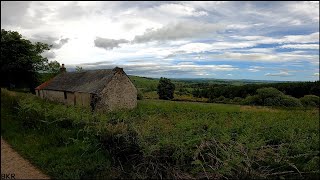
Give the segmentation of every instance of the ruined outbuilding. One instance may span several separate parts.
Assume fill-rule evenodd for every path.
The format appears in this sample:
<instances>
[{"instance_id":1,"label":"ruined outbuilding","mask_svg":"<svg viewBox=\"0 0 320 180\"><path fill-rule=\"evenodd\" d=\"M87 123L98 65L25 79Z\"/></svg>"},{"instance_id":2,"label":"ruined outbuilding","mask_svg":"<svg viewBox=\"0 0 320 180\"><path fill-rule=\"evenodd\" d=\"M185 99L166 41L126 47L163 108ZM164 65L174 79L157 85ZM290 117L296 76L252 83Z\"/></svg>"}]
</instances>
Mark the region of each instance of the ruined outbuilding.
<instances>
[{"instance_id":1,"label":"ruined outbuilding","mask_svg":"<svg viewBox=\"0 0 320 180\"><path fill-rule=\"evenodd\" d=\"M36 95L42 98L63 103L69 105L76 105L89 107L93 110L102 111L111 111L121 109L131 109L136 107L137 103L137 90L122 68L117 67L113 69L93 70L77 72L66 72L64 68L57 76L35 88Z\"/></svg>"}]
</instances>

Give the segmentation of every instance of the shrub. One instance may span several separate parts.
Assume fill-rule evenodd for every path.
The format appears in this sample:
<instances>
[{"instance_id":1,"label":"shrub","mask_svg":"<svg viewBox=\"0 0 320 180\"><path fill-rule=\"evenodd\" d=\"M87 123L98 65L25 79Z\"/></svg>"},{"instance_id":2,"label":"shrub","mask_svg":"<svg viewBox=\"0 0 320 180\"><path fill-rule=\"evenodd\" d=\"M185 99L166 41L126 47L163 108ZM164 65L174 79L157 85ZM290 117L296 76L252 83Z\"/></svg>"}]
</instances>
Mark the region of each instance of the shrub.
<instances>
[{"instance_id":1,"label":"shrub","mask_svg":"<svg viewBox=\"0 0 320 180\"><path fill-rule=\"evenodd\" d=\"M238 104L242 103L242 102L244 99L240 97L235 97L232 101L233 103Z\"/></svg>"},{"instance_id":2,"label":"shrub","mask_svg":"<svg viewBox=\"0 0 320 180\"><path fill-rule=\"evenodd\" d=\"M253 96L248 96L243 102L243 104L248 105L254 105L273 106L294 107L301 107L302 105L299 99L289 96L286 95L280 91L275 88L271 87L267 88L261 88L257 90L257 94Z\"/></svg>"},{"instance_id":3,"label":"shrub","mask_svg":"<svg viewBox=\"0 0 320 180\"><path fill-rule=\"evenodd\" d=\"M280 106L289 107L302 107L302 105L299 99L295 98L291 96L283 95L285 96L281 96L280 100L279 104L280 102Z\"/></svg>"},{"instance_id":4,"label":"shrub","mask_svg":"<svg viewBox=\"0 0 320 180\"><path fill-rule=\"evenodd\" d=\"M170 79L165 78L161 77L159 81L158 87L157 88L157 92L159 96L159 99L169 100L174 98L174 97L173 93L174 95L175 86L171 81Z\"/></svg>"},{"instance_id":5,"label":"shrub","mask_svg":"<svg viewBox=\"0 0 320 180\"><path fill-rule=\"evenodd\" d=\"M243 101L242 104L245 105L261 105L262 103L262 102L258 95L254 95L252 96L251 95L247 96Z\"/></svg>"},{"instance_id":6,"label":"shrub","mask_svg":"<svg viewBox=\"0 0 320 180\"><path fill-rule=\"evenodd\" d=\"M257 94L261 99L263 101L268 98L274 98L279 97L285 95L282 92L277 89L272 87L267 87L269 88L261 88L257 90Z\"/></svg>"},{"instance_id":7,"label":"shrub","mask_svg":"<svg viewBox=\"0 0 320 180\"><path fill-rule=\"evenodd\" d=\"M319 96L313 95L305 95L305 96L300 98L300 100L303 106L308 107L319 107L320 101L320 100Z\"/></svg>"},{"instance_id":8,"label":"shrub","mask_svg":"<svg viewBox=\"0 0 320 180\"><path fill-rule=\"evenodd\" d=\"M139 100L143 100L143 93L139 90L138 89L137 98Z\"/></svg>"},{"instance_id":9,"label":"shrub","mask_svg":"<svg viewBox=\"0 0 320 180\"><path fill-rule=\"evenodd\" d=\"M281 96L277 96L279 97L269 97L265 99L263 104L260 105L269 106L281 106L281 100L282 100Z\"/></svg>"}]
</instances>

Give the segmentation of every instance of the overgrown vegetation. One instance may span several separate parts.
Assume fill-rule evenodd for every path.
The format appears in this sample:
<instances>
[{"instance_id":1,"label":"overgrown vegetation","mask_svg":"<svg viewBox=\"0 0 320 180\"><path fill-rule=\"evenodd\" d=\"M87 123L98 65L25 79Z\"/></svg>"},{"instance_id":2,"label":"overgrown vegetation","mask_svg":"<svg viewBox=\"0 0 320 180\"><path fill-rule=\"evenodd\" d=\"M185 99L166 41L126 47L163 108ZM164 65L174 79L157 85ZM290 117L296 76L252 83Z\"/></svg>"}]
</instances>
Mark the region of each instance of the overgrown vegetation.
<instances>
[{"instance_id":1,"label":"overgrown vegetation","mask_svg":"<svg viewBox=\"0 0 320 180\"><path fill-rule=\"evenodd\" d=\"M278 83L274 83L252 84L247 84L238 86L227 84L207 84L203 83L203 84L198 83L193 92L194 97L206 97L212 99L217 98L221 96L232 99L236 97L246 98L247 96L251 96L255 94L258 89L262 88L271 87L275 88L285 94L297 98L303 97L305 95L313 95L320 96L320 81L313 82L296 82Z\"/></svg>"},{"instance_id":2,"label":"overgrown vegetation","mask_svg":"<svg viewBox=\"0 0 320 180\"><path fill-rule=\"evenodd\" d=\"M275 88L270 87L268 88L261 88L257 90L257 94L253 96L247 96L246 99L243 100L242 103L248 105L254 105L273 106L292 107L302 107L300 100L291 96L286 95L280 91Z\"/></svg>"},{"instance_id":3,"label":"overgrown vegetation","mask_svg":"<svg viewBox=\"0 0 320 180\"><path fill-rule=\"evenodd\" d=\"M56 74L59 70L60 65L57 61L53 61L49 62L48 59L42 56L42 53L50 49L53 46L43 43L37 42L33 43L29 40L22 37L22 35L15 31L7 31L1 28L1 60L0 67L1 71L0 86L10 88L28 88L30 92L34 92L34 88L42 81L38 72L46 72L52 74Z\"/></svg>"},{"instance_id":4,"label":"overgrown vegetation","mask_svg":"<svg viewBox=\"0 0 320 180\"><path fill-rule=\"evenodd\" d=\"M157 87L157 94L159 95L159 99L170 100L174 98L175 85L171 82L171 80L167 78L161 77L159 81L159 83Z\"/></svg>"},{"instance_id":5,"label":"overgrown vegetation","mask_svg":"<svg viewBox=\"0 0 320 180\"><path fill-rule=\"evenodd\" d=\"M184 101L207 102L213 103L255 105L289 107L319 107L319 98L320 86L319 81L313 82L296 82L274 83L242 84L228 84L227 82L223 82L207 80L187 80L189 81L176 79L171 82L175 85L174 98L171 100L178 101ZM156 79L134 76L130 76L130 78L139 91L139 100L142 96L146 99L160 99L157 93L156 88L160 81ZM264 92L258 92L266 90L267 94L272 92L277 93L267 98L263 97ZM165 92L172 92L167 90L162 90Z\"/></svg>"},{"instance_id":6,"label":"overgrown vegetation","mask_svg":"<svg viewBox=\"0 0 320 180\"><path fill-rule=\"evenodd\" d=\"M252 178L319 178L319 109L297 109L293 110L246 106L202 103L192 103L155 100L147 100L139 101L136 109L128 111L122 111L105 114L92 113L87 109L67 106L42 100L30 94L1 91L1 135L16 149L51 176L55 178L144 178L168 178L183 179L196 178L200 179L227 178L237 179Z\"/></svg>"}]
</instances>

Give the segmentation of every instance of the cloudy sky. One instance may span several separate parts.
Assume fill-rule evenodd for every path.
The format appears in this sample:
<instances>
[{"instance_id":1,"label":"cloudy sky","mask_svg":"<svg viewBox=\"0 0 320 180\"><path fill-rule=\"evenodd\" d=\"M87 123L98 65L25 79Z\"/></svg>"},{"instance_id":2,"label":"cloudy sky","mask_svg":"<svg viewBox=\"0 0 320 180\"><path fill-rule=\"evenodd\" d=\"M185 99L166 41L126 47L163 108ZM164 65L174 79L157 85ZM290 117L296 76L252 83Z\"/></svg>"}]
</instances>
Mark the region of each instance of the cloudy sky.
<instances>
[{"instance_id":1,"label":"cloudy sky","mask_svg":"<svg viewBox=\"0 0 320 180\"><path fill-rule=\"evenodd\" d=\"M78 65L86 69L93 69L112 68L116 66L123 67L128 74L151 77L188 78L254 79L265 80L311 81L319 80L319 2L206 2L193 1L161 2L142 1L136 2L107 2L5 2L1 1L1 29L17 31L25 37L34 42L38 41L54 45L52 49L42 54L50 60L56 60L70 68Z\"/></svg>"}]
</instances>

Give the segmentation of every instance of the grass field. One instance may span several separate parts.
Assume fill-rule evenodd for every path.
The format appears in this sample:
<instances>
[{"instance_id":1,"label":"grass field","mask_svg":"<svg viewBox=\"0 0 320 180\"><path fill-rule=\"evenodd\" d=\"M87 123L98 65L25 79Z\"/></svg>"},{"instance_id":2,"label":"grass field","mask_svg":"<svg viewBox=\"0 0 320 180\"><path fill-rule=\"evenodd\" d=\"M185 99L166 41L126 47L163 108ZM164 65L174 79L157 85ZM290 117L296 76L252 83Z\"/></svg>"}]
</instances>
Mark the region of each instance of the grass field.
<instances>
[{"instance_id":1,"label":"grass field","mask_svg":"<svg viewBox=\"0 0 320 180\"><path fill-rule=\"evenodd\" d=\"M63 105L42 100L30 94L1 91L1 135L21 154L54 178L174 178L178 179L201 178L319 178L319 111L315 109L285 109L205 103L152 100L139 100L137 109L103 114L92 114L88 110L75 107L68 107Z\"/></svg>"}]
</instances>

